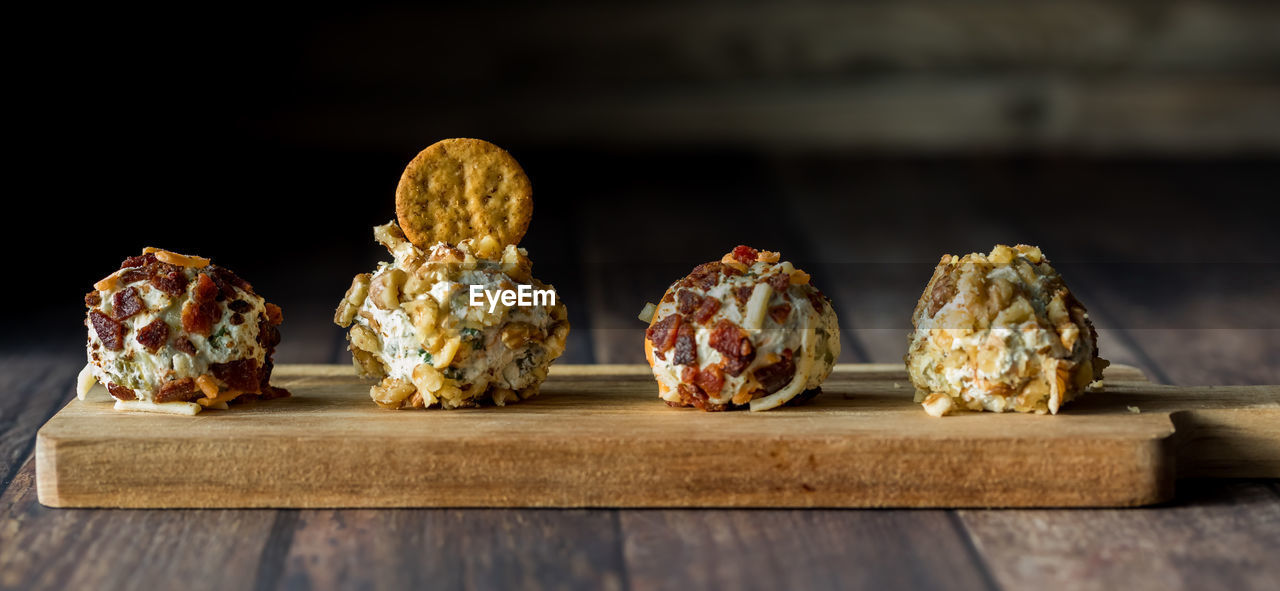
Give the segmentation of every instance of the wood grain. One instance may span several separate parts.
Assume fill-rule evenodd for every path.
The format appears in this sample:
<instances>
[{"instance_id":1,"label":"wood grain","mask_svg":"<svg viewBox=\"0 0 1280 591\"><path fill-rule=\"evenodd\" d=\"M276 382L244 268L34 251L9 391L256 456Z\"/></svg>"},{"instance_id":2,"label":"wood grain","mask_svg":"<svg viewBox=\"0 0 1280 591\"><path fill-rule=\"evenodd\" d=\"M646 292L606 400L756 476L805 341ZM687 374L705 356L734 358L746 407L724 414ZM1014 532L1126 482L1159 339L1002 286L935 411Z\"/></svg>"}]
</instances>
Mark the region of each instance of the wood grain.
<instances>
[{"instance_id":1,"label":"wood grain","mask_svg":"<svg viewBox=\"0 0 1280 591\"><path fill-rule=\"evenodd\" d=\"M617 524L612 512L595 510L537 511L496 510L428 510L396 509L388 510L302 510L284 565L282 583L289 588L351 589L356 588L592 589L617 590L625 588L625 571L620 554Z\"/></svg>"},{"instance_id":2,"label":"wood grain","mask_svg":"<svg viewBox=\"0 0 1280 591\"><path fill-rule=\"evenodd\" d=\"M783 589L865 588L870 589L991 589L980 558L970 551L967 538L960 533L946 511L876 511L680 510L651 511L623 510L620 523L627 534L625 552L632 589L639 591L666 589L674 579L694 588Z\"/></svg>"},{"instance_id":3,"label":"wood grain","mask_svg":"<svg viewBox=\"0 0 1280 591\"><path fill-rule=\"evenodd\" d=\"M1116 382L1106 395L1088 396L1060 416L966 414L937 421L913 405L903 369L890 365L840 365L815 403L772 413L705 413L668 408L656 400L646 367L556 366L540 397L521 405L450 412L387 412L365 401L365 384L346 366L284 366L277 368L277 382L295 391L295 398L187 418L117 413L104 403L71 403L39 431L37 457L41 501L52 506L210 507L473 506L754 506L1122 506L1147 504L1169 499L1174 471L1168 451L1175 429L1169 413L1228 408L1241 413L1275 413L1275 388L1179 389L1135 382ZM1251 426L1264 455L1275 435ZM1245 448L1236 461L1252 463L1254 448ZM1230 473L1226 458L1216 457L1219 472ZM1146 412L1131 415L1124 407L1137 405ZM1217 423L1198 424L1197 434Z\"/></svg>"},{"instance_id":4,"label":"wood grain","mask_svg":"<svg viewBox=\"0 0 1280 591\"><path fill-rule=\"evenodd\" d=\"M141 587L194 589L253 588L258 575L256 571L261 556L270 554L269 544L281 541L272 537L275 511L236 510L228 511L177 510L173 511L108 511L48 509L37 503L32 462L28 462L0 500L4 512L0 519L0 589L137 589Z\"/></svg>"},{"instance_id":5,"label":"wood grain","mask_svg":"<svg viewBox=\"0 0 1280 591\"><path fill-rule=\"evenodd\" d=\"M0 395L0 482L0 486L7 487L22 464L31 455L35 431L60 407L73 397L74 378L83 362L42 352L11 354L0 357L0 389L8 395ZM82 350L76 352L83 356Z\"/></svg>"},{"instance_id":6,"label":"wood grain","mask_svg":"<svg viewBox=\"0 0 1280 591\"><path fill-rule=\"evenodd\" d=\"M962 518L1001 587L1012 588L1175 590L1221 589L1226 590L1276 589L1280 584L1280 565L1273 559L1273 550L1280 542L1280 497L1264 483L1191 481L1181 488L1178 504L1155 509L1107 510L961 511Z\"/></svg>"}]
</instances>

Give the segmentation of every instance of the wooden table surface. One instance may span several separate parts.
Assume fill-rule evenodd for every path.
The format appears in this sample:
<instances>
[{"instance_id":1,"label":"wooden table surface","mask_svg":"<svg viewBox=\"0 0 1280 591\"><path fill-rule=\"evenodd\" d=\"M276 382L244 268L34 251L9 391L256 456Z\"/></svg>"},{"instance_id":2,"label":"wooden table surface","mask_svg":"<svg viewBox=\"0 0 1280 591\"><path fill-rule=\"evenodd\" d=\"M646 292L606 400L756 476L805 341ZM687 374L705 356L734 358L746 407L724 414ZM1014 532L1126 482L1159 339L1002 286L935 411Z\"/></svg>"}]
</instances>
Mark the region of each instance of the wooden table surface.
<instances>
[{"instance_id":1,"label":"wooden table surface","mask_svg":"<svg viewBox=\"0 0 1280 591\"><path fill-rule=\"evenodd\" d=\"M33 436L42 423L73 396L73 381L85 358L77 327L35 342L6 337L0 357L0 470L4 486L0 536L0 588L11 589L246 589L358 587L659 589L709 587L775 589L872 587L891 588L1273 589L1280 587L1280 485L1275 481L1181 480L1177 502L1162 507L1114 510L52 510L36 503L32 456ZM925 163L846 166L838 160L779 158L730 164L734 174L672 188L656 177L608 188L612 196L539 204L528 244L539 275L559 286L575 324L564 362L630 363L642 361L642 327L633 316L680 274L741 242L776 250L809 272L836 304L844 331L844 362L892 362L902 358L910 308L942 251L986 250L996 241L1040 243L1099 323L1103 356L1142 368L1156 382L1183 384L1280 384L1280 250L1269 226L1275 204L1248 205L1254 185L1228 170L1206 175L1179 172L1179 167L1053 165L1046 170L1014 164L941 166ZM340 330L327 321L345 285L310 293L266 293L285 307L281 362L345 362ZM671 207L694 219L716 219L718 230L674 235L649 220L656 208ZM1205 203L1218 187L1203 178L1232 179L1228 199ZM709 192L731 196L742 208L696 197ZM1054 207L1026 205L1030 187ZM551 178L539 190L554 190L561 181ZM86 269L86 286L98 274Z\"/></svg>"}]
</instances>

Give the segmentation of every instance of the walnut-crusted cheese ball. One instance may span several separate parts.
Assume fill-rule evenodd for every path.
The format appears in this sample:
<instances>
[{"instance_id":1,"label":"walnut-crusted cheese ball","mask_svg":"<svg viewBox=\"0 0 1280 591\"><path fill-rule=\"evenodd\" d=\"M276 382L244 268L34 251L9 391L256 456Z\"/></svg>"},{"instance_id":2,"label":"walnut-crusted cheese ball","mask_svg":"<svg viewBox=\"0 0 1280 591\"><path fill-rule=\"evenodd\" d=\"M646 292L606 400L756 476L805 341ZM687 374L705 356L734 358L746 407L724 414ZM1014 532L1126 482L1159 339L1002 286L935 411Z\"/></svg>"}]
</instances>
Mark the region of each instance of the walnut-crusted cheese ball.
<instances>
[{"instance_id":1,"label":"walnut-crusted cheese ball","mask_svg":"<svg viewBox=\"0 0 1280 591\"><path fill-rule=\"evenodd\" d=\"M558 299L547 301L554 289L533 278L527 252L513 245L502 247L491 237L462 240L456 247L440 242L425 253L406 240L398 225L394 222L374 228L375 238L393 254L393 263L381 263L375 273L358 275L335 314L335 323L350 328L349 337L353 361L363 377L382 378L369 392L376 403L385 408L465 407L487 402L499 405L535 396L546 377L549 365L563 353L569 329L566 308ZM527 302L498 300L499 290L520 291L522 284L529 293ZM472 305L472 286L479 286L487 295L480 295L480 305Z\"/></svg>"},{"instance_id":2,"label":"walnut-crusted cheese ball","mask_svg":"<svg viewBox=\"0 0 1280 591\"><path fill-rule=\"evenodd\" d=\"M997 245L988 255L943 256L914 311L909 350L905 359L909 376L927 413L938 417L957 409L1056 413L1062 405L1083 393L1094 381L1099 381L1108 362L1098 356L1097 336L1086 311L1037 247Z\"/></svg>"},{"instance_id":3,"label":"walnut-crusted cheese ball","mask_svg":"<svg viewBox=\"0 0 1280 591\"><path fill-rule=\"evenodd\" d=\"M212 265L209 260L147 247L142 255L126 259L119 270L96 283L93 290L86 295L89 363L80 374L78 393L82 399L96 381L104 384L115 400L117 410L138 410L193 415L206 407L226 409L228 401L289 396L286 390L269 386L274 348L279 342L280 309L254 293L251 286L228 269Z\"/></svg>"},{"instance_id":4,"label":"walnut-crusted cheese ball","mask_svg":"<svg viewBox=\"0 0 1280 591\"><path fill-rule=\"evenodd\" d=\"M809 283L809 275L787 262L779 262L780 254L739 245L720 261L702 264L667 290L658 306L648 305L640 318L650 322L645 341L645 352L659 386L659 396L671 406L693 406L710 412L747 405L753 411L767 410L814 395L833 368L840 351L839 330L835 312L826 297Z\"/></svg>"}]
</instances>

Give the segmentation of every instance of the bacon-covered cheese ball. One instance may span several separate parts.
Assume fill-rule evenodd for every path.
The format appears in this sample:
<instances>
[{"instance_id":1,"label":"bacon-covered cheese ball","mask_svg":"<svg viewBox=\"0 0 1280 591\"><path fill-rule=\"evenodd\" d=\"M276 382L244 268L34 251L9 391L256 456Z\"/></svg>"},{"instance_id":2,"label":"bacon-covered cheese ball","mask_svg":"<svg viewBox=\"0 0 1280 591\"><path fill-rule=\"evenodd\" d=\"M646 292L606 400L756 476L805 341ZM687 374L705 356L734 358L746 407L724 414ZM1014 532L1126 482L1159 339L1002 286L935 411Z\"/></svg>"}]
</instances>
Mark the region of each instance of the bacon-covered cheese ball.
<instances>
[{"instance_id":1,"label":"bacon-covered cheese ball","mask_svg":"<svg viewBox=\"0 0 1280 591\"><path fill-rule=\"evenodd\" d=\"M647 305L640 319L650 322L645 339L645 353L659 386L659 396L671 406L693 406L710 412L745 406L757 412L816 395L841 352L837 317L828 299L809 283L809 275L787 262L779 262L780 254L739 245L720 261L703 264L668 288L658 306Z\"/></svg>"},{"instance_id":2,"label":"bacon-covered cheese ball","mask_svg":"<svg viewBox=\"0 0 1280 591\"><path fill-rule=\"evenodd\" d=\"M942 416L957 409L1046 413L1057 413L1062 405L1083 393L1093 383L1100 380L1108 362L1098 356L1097 335L1086 311L1037 247L996 245L988 255L943 256L914 311L909 349L905 362L919 402L930 415Z\"/></svg>"},{"instance_id":3,"label":"bacon-covered cheese ball","mask_svg":"<svg viewBox=\"0 0 1280 591\"><path fill-rule=\"evenodd\" d=\"M280 337L277 327L282 321L281 309L255 294L251 286L230 270L210 264L210 260L147 247L142 255L126 258L120 269L95 284L86 296L89 363L81 373L77 393L82 400L95 383L102 383L116 400L115 409L194 415L204 408L227 409L227 402L289 396L289 391L268 384L273 367L272 355Z\"/></svg>"},{"instance_id":4,"label":"bacon-covered cheese ball","mask_svg":"<svg viewBox=\"0 0 1280 591\"><path fill-rule=\"evenodd\" d=\"M395 257L392 263L381 263L375 273L357 275L336 312L334 322L350 331L348 336L354 363L362 376L381 379L369 392L375 403L389 409L441 407L454 408L490 403L500 406L536 395L548 372L549 365L563 353L569 329L566 309L551 287L531 277L531 263L525 250L512 245L502 247L492 236L462 240L456 247L440 241L426 253L407 240L398 225L394 222L374 228L375 238ZM499 296L505 293L514 294L508 299Z\"/></svg>"}]
</instances>

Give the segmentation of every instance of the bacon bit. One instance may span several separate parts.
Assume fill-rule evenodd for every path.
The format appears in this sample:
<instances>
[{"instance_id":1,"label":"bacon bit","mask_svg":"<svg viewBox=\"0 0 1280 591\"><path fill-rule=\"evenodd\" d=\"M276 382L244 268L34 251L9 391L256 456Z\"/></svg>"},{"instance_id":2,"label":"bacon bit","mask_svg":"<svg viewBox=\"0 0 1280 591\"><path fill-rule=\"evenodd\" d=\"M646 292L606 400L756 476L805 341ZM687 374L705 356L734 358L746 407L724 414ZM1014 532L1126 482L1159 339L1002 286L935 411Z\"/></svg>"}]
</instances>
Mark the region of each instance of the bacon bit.
<instances>
[{"instance_id":1,"label":"bacon bit","mask_svg":"<svg viewBox=\"0 0 1280 591\"><path fill-rule=\"evenodd\" d=\"M733 292L735 300L741 305L745 305L750 298L754 290L754 286L750 285L735 288Z\"/></svg>"},{"instance_id":2,"label":"bacon bit","mask_svg":"<svg viewBox=\"0 0 1280 591\"><path fill-rule=\"evenodd\" d=\"M765 280L773 289L775 293L785 294L790 284L790 275L786 273L777 273L770 276Z\"/></svg>"},{"instance_id":3,"label":"bacon bit","mask_svg":"<svg viewBox=\"0 0 1280 591\"><path fill-rule=\"evenodd\" d=\"M233 313L229 320L229 324L237 326L243 324L244 320L244 316L239 313Z\"/></svg>"},{"instance_id":4,"label":"bacon bit","mask_svg":"<svg viewBox=\"0 0 1280 591\"><path fill-rule=\"evenodd\" d=\"M210 265L210 259L192 255L184 255L152 247L148 247L143 249L144 254L152 254L158 260L162 262L178 266L200 268Z\"/></svg>"},{"instance_id":5,"label":"bacon bit","mask_svg":"<svg viewBox=\"0 0 1280 591\"><path fill-rule=\"evenodd\" d=\"M682 382L692 384L694 384L699 371L697 367L693 366L684 366L681 372L680 377Z\"/></svg>"},{"instance_id":6,"label":"bacon bit","mask_svg":"<svg viewBox=\"0 0 1280 591\"><path fill-rule=\"evenodd\" d=\"M706 395L700 389L693 385L688 383L680 383L677 390L681 397L681 402L687 405L692 404L696 405L698 400L705 403Z\"/></svg>"},{"instance_id":7,"label":"bacon bit","mask_svg":"<svg viewBox=\"0 0 1280 591\"><path fill-rule=\"evenodd\" d=\"M275 349L281 340L279 330L264 319L260 319L258 323L258 343L265 350L264 363L260 371L259 392L264 392L271 388L269 382L274 366L272 359ZM285 397L290 394L286 391L282 390Z\"/></svg>"},{"instance_id":8,"label":"bacon bit","mask_svg":"<svg viewBox=\"0 0 1280 591\"><path fill-rule=\"evenodd\" d=\"M795 366L792 360L793 354L790 349L784 349L782 359L772 364L757 368L753 372L755 379L759 381L765 393L770 394L775 393L791 382L795 373Z\"/></svg>"},{"instance_id":9,"label":"bacon bit","mask_svg":"<svg viewBox=\"0 0 1280 591\"><path fill-rule=\"evenodd\" d=\"M219 279L224 282L233 285L238 288L247 292L252 292L252 287L248 282L244 280L231 270L224 267L214 265L210 267L211 272Z\"/></svg>"},{"instance_id":10,"label":"bacon bit","mask_svg":"<svg viewBox=\"0 0 1280 591\"><path fill-rule=\"evenodd\" d=\"M122 324L110 318L106 315L95 309L89 311L90 320L96 334L106 348L115 351L123 348L123 339L125 330Z\"/></svg>"},{"instance_id":11,"label":"bacon bit","mask_svg":"<svg viewBox=\"0 0 1280 591\"><path fill-rule=\"evenodd\" d=\"M224 363L218 363L210 364L210 368L214 377L226 384L229 388L249 392L257 392L259 388L259 368L257 362L252 359L243 359Z\"/></svg>"},{"instance_id":12,"label":"bacon bit","mask_svg":"<svg viewBox=\"0 0 1280 591\"><path fill-rule=\"evenodd\" d=\"M784 324L791 312L792 306L786 303L770 308L768 312L769 316L773 319L775 323L780 325Z\"/></svg>"},{"instance_id":13,"label":"bacon bit","mask_svg":"<svg viewBox=\"0 0 1280 591\"><path fill-rule=\"evenodd\" d=\"M683 289L677 293L677 309L679 313L687 315L693 312L702 304L703 298L702 296L688 289Z\"/></svg>"},{"instance_id":14,"label":"bacon bit","mask_svg":"<svg viewBox=\"0 0 1280 591\"><path fill-rule=\"evenodd\" d=\"M111 314L113 320L122 321L131 317L144 309L145 306L140 297L137 289L133 287L129 287L124 290L115 293L113 297L113 307Z\"/></svg>"},{"instance_id":15,"label":"bacon bit","mask_svg":"<svg viewBox=\"0 0 1280 591\"><path fill-rule=\"evenodd\" d=\"M158 403L177 401L189 401L194 398L199 391L194 380L189 377L167 381L161 385L157 391L154 401Z\"/></svg>"},{"instance_id":16,"label":"bacon bit","mask_svg":"<svg viewBox=\"0 0 1280 591\"><path fill-rule=\"evenodd\" d=\"M131 268L118 272L119 280L120 284L129 284L149 279L151 276L150 268Z\"/></svg>"},{"instance_id":17,"label":"bacon bit","mask_svg":"<svg viewBox=\"0 0 1280 591\"><path fill-rule=\"evenodd\" d=\"M187 337L179 337L174 342L174 346L177 350L192 356L196 355L196 348Z\"/></svg>"},{"instance_id":18,"label":"bacon bit","mask_svg":"<svg viewBox=\"0 0 1280 591\"><path fill-rule=\"evenodd\" d=\"M179 266L158 264L155 272L150 279L151 284L161 291L172 297L176 297L182 295L186 290L189 283L189 279Z\"/></svg>"},{"instance_id":19,"label":"bacon bit","mask_svg":"<svg viewBox=\"0 0 1280 591\"><path fill-rule=\"evenodd\" d=\"M86 305L86 306L91 308L96 307L100 305L102 301L100 294L96 291L86 293L84 300Z\"/></svg>"},{"instance_id":20,"label":"bacon bit","mask_svg":"<svg viewBox=\"0 0 1280 591\"><path fill-rule=\"evenodd\" d=\"M727 319L721 319L713 328L709 343L712 348L727 356L736 356L740 348L740 340L745 338L742 331L731 321Z\"/></svg>"},{"instance_id":21,"label":"bacon bit","mask_svg":"<svg viewBox=\"0 0 1280 591\"><path fill-rule=\"evenodd\" d=\"M683 321L683 317L679 314L672 314L663 318L652 325L646 331L646 337L652 344L655 352L663 353L669 349L675 344L677 333Z\"/></svg>"},{"instance_id":22,"label":"bacon bit","mask_svg":"<svg viewBox=\"0 0 1280 591\"><path fill-rule=\"evenodd\" d=\"M693 406L705 411L722 411L727 409L727 405L723 404L717 404L709 402L707 395L696 386L682 383L677 390L680 397L678 405L689 406Z\"/></svg>"},{"instance_id":23,"label":"bacon bit","mask_svg":"<svg viewBox=\"0 0 1280 591\"><path fill-rule=\"evenodd\" d=\"M207 274L201 273L197 278L196 285L191 295L191 299L183 306L181 318L183 327L187 332L208 337L213 327L221 317L222 311L216 299L218 292L217 286Z\"/></svg>"},{"instance_id":24,"label":"bacon bit","mask_svg":"<svg viewBox=\"0 0 1280 591\"><path fill-rule=\"evenodd\" d=\"M823 295L821 291L815 289L807 295L807 298L811 304L815 311L821 312L824 310L824 306L828 299Z\"/></svg>"},{"instance_id":25,"label":"bacon bit","mask_svg":"<svg viewBox=\"0 0 1280 591\"><path fill-rule=\"evenodd\" d=\"M197 386L207 398L214 399L218 397L219 393L219 388L215 379L211 376L207 374L203 374L194 379Z\"/></svg>"},{"instance_id":26,"label":"bacon bit","mask_svg":"<svg viewBox=\"0 0 1280 591\"><path fill-rule=\"evenodd\" d=\"M271 303L265 303L266 316L269 323L274 326L281 325L283 320L282 309L278 306Z\"/></svg>"},{"instance_id":27,"label":"bacon bit","mask_svg":"<svg viewBox=\"0 0 1280 591\"><path fill-rule=\"evenodd\" d=\"M218 266L210 266L202 271L210 276L219 289L219 300L228 299L233 299L239 297L235 289L238 288L247 292L252 292L251 287L248 283L229 270Z\"/></svg>"},{"instance_id":28,"label":"bacon bit","mask_svg":"<svg viewBox=\"0 0 1280 591\"><path fill-rule=\"evenodd\" d=\"M722 319L713 327L709 343L711 347L721 353L725 360L724 371L731 376L737 376L742 373L755 357L755 352L743 330L727 319Z\"/></svg>"},{"instance_id":29,"label":"bacon bit","mask_svg":"<svg viewBox=\"0 0 1280 591\"><path fill-rule=\"evenodd\" d=\"M711 365L699 371L694 379L694 383L704 392L709 396L718 396L724 384L724 376L720 367L716 365Z\"/></svg>"},{"instance_id":30,"label":"bacon bit","mask_svg":"<svg viewBox=\"0 0 1280 591\"><path fill-rule=\"evenodd\" d=\"M804 285L809 283L811 279L810 275L802 270L796 269L790 275L790 283L796 285Z\"/></svg>"},{"instance_id":31,"label":"bacon bit","mask_svg":"<svg viewBox=\"0 0 1280 591\"><path fill-rule=\"evenodd\" d=\"M275 325L270 324L267 320L260 317L258 323L259 332L257 340L260 346L266 350L266 355L269 358L280 341L280 334Z\"/></svg>"},{"instance_id":32,"label":"bacon bit","mask_svg":"<svg viewBox=\"0 0 1280 591\"><path fill-rule=\"evenodd\" d=\"M721 308L721 302L717 299L708 297L703 299L702 303L693 314L693 320L697 323L704 324Z\"/></svg>"},{"instance_id":33,"label":"bacon bit","mask_svg":"<svg viewBox=\"0 0 1280 591\"><path fill-rule=\"evenodd\" d=\"M693 326L687 323L682 323L677 332L677 336L673 363L680 365L691 365L696 366L698 362L697 348L695 331Z\"/></svg>"},{"instance_id":34,"label":"bacon bit","mask_svg":"<svg viewBox=\"0 0 1280 591\"><path fill-rule=\"evenodd\" d=\"M757 261L759 253L756 249L743 245L739 245L730 253L734 259L746 265L750 265Z\"/></svg>"},{"instance_id":35,"label":"bacon bit","mask_svg":"<svg viewBox=\"0 0 1280 591\"><path fill-rule=\"evenodd\" d=\"M108 382L107 384L107 388L110 394L115 398L119 400L124 400L128 401L137 399L136 393L131 389Z\"/></svg>"},{"instance_id":36,"label":"bacon bit","mask_svg":"<svg viewBox=\"0 0 1280 591\"><path fill-rule=\"evenodd\" d=\"M157 319L152 322L140 329L139 329L135 338L137 342L145 347L149 353L154 353L167 342L169 333L169 327L162 319Z\"/></svg>"},{"instance_id":37,"label":"bacon bit","mask_svg":"<svg viewBox=\"0 0 1280 591\"><path fill-rule=\"evenodd\" d=\"M710 262L699 265L692 270L689 275L676 284L677 287L697 287L703 290L708 290L718 282L721 274L724 269L724 265L719 262Z\"/></svg>"},{"instance_id":38,"label":"bacon bit","mask_svg":"<svg viewBox=\"0 0 1280 591\"><path fill-rule=\"evenodd\" d=\"M252 308L251 304L243 300L238 299L228 303L227 307L231 310L238 313L244 313L250 311Z\"/></svg>"},{"instance_id":39,"label":"bacon bit","mask_svg":"<svg viewBox=\"0 0 1280 591\"><path fill-rule=\"evenodd\" d=\"M144 255L127 257L123 262L120 268L146 267L156 262L156 258L154 254L149 253L144 249Z\"/></svg>"}]
</instances>

